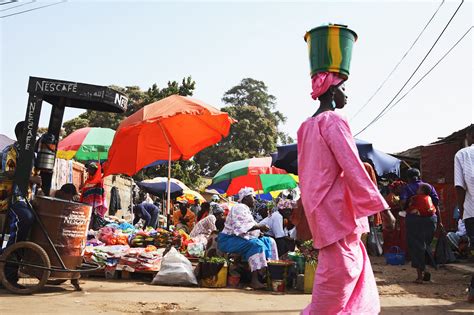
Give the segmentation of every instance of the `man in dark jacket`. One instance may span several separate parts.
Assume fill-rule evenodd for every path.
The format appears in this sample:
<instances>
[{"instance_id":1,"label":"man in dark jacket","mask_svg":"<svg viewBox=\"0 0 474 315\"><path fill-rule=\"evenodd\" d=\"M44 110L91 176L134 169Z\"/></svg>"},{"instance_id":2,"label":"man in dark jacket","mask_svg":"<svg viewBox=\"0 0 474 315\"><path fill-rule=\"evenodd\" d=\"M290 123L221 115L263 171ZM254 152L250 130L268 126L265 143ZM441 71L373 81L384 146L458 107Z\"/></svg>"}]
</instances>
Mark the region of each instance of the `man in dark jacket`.
<instances>
[{"instance_id":1,"label":"man in dark jacket","mask_svg":"<svg viewBox=\"0 0 474 315\"><path fill-rule=\"evenodd\" d=\"M133 224L134 225L138 223L140 219L143 219L145 222L144 226L147 227L149 226L155 229L157 228L159 211L159 208L154 205L155 204L145 203L140 203L142 204L135 205L133 208L134 217Z\"/></svg>"}]
</instances>

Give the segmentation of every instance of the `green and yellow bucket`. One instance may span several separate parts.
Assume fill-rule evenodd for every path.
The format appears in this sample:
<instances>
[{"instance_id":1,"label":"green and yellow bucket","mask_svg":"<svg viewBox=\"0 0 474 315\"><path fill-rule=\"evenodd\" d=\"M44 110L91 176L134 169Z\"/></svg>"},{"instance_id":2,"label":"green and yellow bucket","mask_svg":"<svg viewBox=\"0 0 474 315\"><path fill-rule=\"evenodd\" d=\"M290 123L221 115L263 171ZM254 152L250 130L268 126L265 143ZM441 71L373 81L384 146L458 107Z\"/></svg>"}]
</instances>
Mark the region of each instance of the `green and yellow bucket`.
<instances>
[{"instance_id":1,"label":"green and yellow bucket","mask_svg":"<svg viewBox=\"0 0 474 315\"><path fill-rule=\"evenodd\" d=\"M357 34L344 25L334 24L317 27L312 29L305 34L304 38L308 46L311 71L311 77L320 72L332 72L337 73L344 79L348 79L352 52L353 43L357 40Z\"/></svg>"}]
</instances>

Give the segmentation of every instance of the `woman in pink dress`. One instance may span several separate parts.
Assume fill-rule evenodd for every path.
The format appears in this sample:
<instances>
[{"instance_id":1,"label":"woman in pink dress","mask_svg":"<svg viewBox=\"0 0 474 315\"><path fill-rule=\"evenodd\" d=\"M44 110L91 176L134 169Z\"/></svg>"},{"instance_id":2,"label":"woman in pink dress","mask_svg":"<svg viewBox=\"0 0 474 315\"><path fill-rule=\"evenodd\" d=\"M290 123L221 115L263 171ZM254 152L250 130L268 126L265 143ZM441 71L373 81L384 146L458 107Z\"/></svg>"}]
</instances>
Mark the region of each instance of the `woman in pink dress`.
<instances>
[{"instance_id":1,"label":"woman in pink dress","mask_svg":"<svg viewBox=\"0 0 474 315\"><path fill-rule=\"evenodd\" d=\"M319 250L318 265L315 277L311 303L303 310L302 314L378 314L380 310L378 291L367 252L360 238L361 234L369 231L368 217L389 208L387 204L365 170L360 158L347 120L334 110L345 107L347 100L343 81L336 73L324 72L313 75L313 99L319 99L321 105L314 115L303 123L298 131L298 168L302 201L315 246Z\"/></svg>"}]
</instances>

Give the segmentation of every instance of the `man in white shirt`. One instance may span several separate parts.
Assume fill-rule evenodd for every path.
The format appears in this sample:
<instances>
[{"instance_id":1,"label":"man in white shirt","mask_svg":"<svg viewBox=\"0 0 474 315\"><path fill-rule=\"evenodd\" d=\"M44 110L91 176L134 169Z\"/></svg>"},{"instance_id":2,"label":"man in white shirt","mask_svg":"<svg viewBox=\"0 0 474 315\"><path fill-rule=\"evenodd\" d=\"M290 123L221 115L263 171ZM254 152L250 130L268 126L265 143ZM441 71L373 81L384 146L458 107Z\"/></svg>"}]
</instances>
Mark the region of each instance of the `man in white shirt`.
<instances>
[{"instance_id":1,"label":"man in white shirt","mask_svg":"<svg viewBox=\"0 0 474 315\"><path fill-rule=\"evenodd\" d=\"M295 208L296 203L292 200L286 199L281 199L278 203L277 208L278 210L274 212L269 216L261 221L260 224L264 224L268 226L270 230L265 234L274 238L277 244L279 255L282 256L290 251L293 251L295 247L295 227L284 227L284 218L289 219L293 208Z\"/></svg>"},{"instance_id":2,"label":"man in white shirt","mask_svg":"<svg viewBox=\"0 0 474 315\"><path fill-rule=\"evenodd\" d=\"M462 218L464 222L469 240L469 244L471 251L471 256L474 249L474 124L471 124L467 131L467 137L468 147L461 149L456 153L455 158L454 180L456 189L458 206L460 210ZM469 291L469 302L474 303L474 274L471 278L471 283Z\"/></svg>"}]
</instances>

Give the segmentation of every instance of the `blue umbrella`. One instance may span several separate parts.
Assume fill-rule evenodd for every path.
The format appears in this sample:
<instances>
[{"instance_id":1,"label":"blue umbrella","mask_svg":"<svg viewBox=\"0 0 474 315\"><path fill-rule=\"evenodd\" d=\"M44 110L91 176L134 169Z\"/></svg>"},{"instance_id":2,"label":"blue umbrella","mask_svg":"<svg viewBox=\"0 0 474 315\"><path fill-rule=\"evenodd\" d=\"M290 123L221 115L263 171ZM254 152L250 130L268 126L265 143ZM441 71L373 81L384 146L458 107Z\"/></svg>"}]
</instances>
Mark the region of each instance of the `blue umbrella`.
<instances>
[{"instance_id":1,"label":"blue umbrella","mask_svg":"<svg viewBox=\"0 0 474 315\"><path fill-rule=\"evenodd\" d=\"M137 185L146 192L156 196L159 196L167 193L167 188L168 184L166 181L162 182L158 182L142 181L143 182L138 182ZM183 193L183 188L177 184L173 182L170 183L170 188L171 198L175 198L181 196Z\"/></svg>"},{"instance_id":2,"label":"blue umbrella","mask_svg":"<svg viewBox=\"0 0 474 315\"><path fill-rule=\"evenodd\" d=\"M228 180L224 180L220 182L213 184L212 184L206 188L206 191L209 191L214 190L220 194L222 194L226 193L227 189L230 184L231 180L229 178Z\"/></svg>"},{"instance_id":3,"label":"blue umbrella","mask_svg":"<svg viewBox=\"0 0 474 315\"><path fill-rule=\"evenodd\" d=\"M370 160L373 164L376 172L379 177L391 173L400 176L400 160L392 156L375 149L371 143L362 140L356 139L356 144L361 160L366 161ZM297 148L297 144L290 144L277 147L277 153L276 157L272 157L274 166L284 169L289 173L298 174Z\"/></svg>"},{"instance_id":4,"label":"blue umbrella","mask_svg":"<svg viewBox=\"0 0 474 315\"><path fill-rule=\"evenodd\" d=\"M160 165L168 164L168 161L166 160L158 160L156 161L151 163L143 167L143 169L153 167Z\"/></svg>"},{"instance_id":5,"label":"blue umbrella","mask_svg":"<svg viewBox=\"0 0 474 315\"><path fill-rule=\"evenodd\" d=\"M258 199L266 201L272 201L273 199L272 195L270 193L266 193L264 194L260 194L256 196L257 198Z\"/></svg>"}]
</instances>

